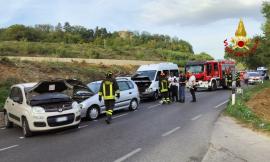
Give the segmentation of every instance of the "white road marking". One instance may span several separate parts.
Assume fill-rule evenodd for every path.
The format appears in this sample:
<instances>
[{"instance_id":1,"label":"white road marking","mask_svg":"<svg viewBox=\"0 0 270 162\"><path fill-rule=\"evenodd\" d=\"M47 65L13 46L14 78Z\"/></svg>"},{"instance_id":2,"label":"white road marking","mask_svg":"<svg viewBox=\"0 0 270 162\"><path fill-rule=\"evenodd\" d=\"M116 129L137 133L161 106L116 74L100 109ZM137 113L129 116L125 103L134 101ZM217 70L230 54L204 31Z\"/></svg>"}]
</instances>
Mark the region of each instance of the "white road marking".
<instances>
[{"instance_id":1,"label":"white road marking","mask_svg":"<svg viewBox=\"0 0 270 162\"><path fill-rule=\"evenodd\" d=\"M161 135L164 137L169 135L173 133L182 127L177 127Z\"/></svg>"},{"instance_id":2,"label":"white road marking","mask_svg":"<svg viewBox=\"0 0 270 162\"><path fill-rule=\"evenodd\" d=\"M18 147L20 145L13 145L8 147L2 148L1 147L0 151L4 151L12 148Z\"/></svg>"},{"instance_id":3,"label":"white road marking","mask_svg":"<svg viewBox=\"0 0 270 162\"><path fill-rule=\"evenodd\" d=\"M150 109L160 106L162 104L158 104L150 106L147 108Z\"/></svg>"},{"instance_id":4,"label":"white road marking","mask_svg":"<svg viewBox=\"0 0 270 162\"><path fill-rule=\"evenodd\" d=\"M225 101L214 107L214 108L218 108L223 105L227 103L228 102L230 101L228 100Z\"/></svg>"},{"instance_id":5,"label":"white road marking","mask_svg":"<svg viewBox=\"0 0 270 162\"><path fill-rule=\"evenodd\" d=\"M117 116L113 116L112 119L115 119L129 114L127 113L123 114Z\"/></svg>"},{"instance_id":6,"label":"white road marking","mask_svg":"<svg viewBox=\"0 0 270 162\"><path fill-rule=\"evenodd\" d=\"M94 120L92 121L97 122L99 120Z\"/></svg>"},{"instance_id":7,"label":"white road marking","mask_svg":"<svg viewBox=\"0 0 270 162\"><path fill-rule=\"evenodd\" d=\"M83 125L78 127L79 129L87 127L89 125Z\"/></svg>"},{"instance_id":8,"label":"white road marking","mask_svg":"<svg viewBox=\"0 0 270 162\"><path fill-rule=\"evenodd\" d=\"M137 109L133 111L135 112L139 110L137 110Z\"/></svg>"},{"instance_id":9,"label":"white road marking","mask_svg":"<svg viewBox=\"0 0 270 162\"><path fill-rule=\"evenodd\" d=\"M194 121L200 118L201 118L202 114L198 115L192 118L191 120Z\"/></svg>"},{"instance_id":10,"label":"white road marking","mask_svg":"<svg viewBox=\"0 0 270 162\"><path fill-rule=\"evenodd\" d=\"M26 138L22 136L18 138L23 139Z\"/></svg>"},{"instance_id":11,"label":"white road marking","mask_svg":"<svg viewBox=\"0 0 270 162\"><path fill-rule=\"evenodd\" d=\"M3 130L7 128L4 127L0 129L2 129Z\"/></svg>"},{"instance_id":12,"label":"white road marking","mask_svg":"<svg viewBox=\"0 0 270 162\"><path fill-rule=\"evenodd\" d=\"M113 162L122 162L126 160L130 157L134 155L142 150L141 148L139 148L135 149L135 150L131 152L116 160Z\"/></svg>"}]
</instances>

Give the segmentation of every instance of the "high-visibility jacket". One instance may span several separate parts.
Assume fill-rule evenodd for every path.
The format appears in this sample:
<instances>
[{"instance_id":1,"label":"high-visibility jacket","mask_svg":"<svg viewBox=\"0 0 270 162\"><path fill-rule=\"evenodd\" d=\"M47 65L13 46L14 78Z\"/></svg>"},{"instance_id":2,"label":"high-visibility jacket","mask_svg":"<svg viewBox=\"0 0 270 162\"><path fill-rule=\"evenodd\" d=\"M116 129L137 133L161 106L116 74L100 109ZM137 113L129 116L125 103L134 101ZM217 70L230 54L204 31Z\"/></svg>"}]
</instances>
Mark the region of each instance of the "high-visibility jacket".
<instances>
[{"instance_id":1,"label":"high-visibility jacket","mask_svg":"<svg viewBox=\"0 0 270 162\"><path fill-rule=\"evenodd\" d=\"M236 81L240 81L240 74L238 73L235 74L235 79Z\"/></svg>"},{"instance_id":2,"label":"high-visibility jacket","mask_svg":"<svg viewBox=\"0 0 270 162\"><path fill-rule=\"evenodd\" d=\"M232 78L233 78L231 73L227 74L226 75L227 82L232 82Z\"/></svg>"},{"instance_id":3,"label":"high-visibility jacket","mask_svg":"<svg viewBox=\"0 0 270 162\"><path fill-rule=\"evenodd\" d=\"M98 94L104 98L104 100L115 100L115 98L116 94L120 95L119 87L115 79L107 79L103 80L100 86L100 90L99 90Z\"/></svg>"},{"instance_id":4,"label":"high-visibility jacket","mask_svg":"<svg viewBox=\"0 0 270 162\"><path fill-rule=\"evenodd\" d=\"M161 80L160 78L159 85L160 91L161 93L166 92L168 92L169 84L168 80L166 78L162 78Z\"/></svg>"}]
</instances>

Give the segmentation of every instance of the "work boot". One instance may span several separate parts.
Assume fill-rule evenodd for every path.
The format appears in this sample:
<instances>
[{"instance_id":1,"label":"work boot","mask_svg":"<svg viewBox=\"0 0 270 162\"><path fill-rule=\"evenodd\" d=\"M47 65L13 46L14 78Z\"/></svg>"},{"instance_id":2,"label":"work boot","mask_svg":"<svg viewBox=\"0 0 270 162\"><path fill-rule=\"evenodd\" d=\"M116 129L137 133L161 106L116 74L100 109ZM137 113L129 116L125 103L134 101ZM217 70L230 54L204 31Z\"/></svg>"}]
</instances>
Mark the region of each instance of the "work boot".
<instances>
[{"instance_id":1,"label":"work boot","mask_svg":"<svg viewBox=\"0 0 270 162\"><path fill-rule=\"evenodd\" d=\"M107 119L105 120L107 124L110 124L111 123L111 119L112 117L111 116L107 116Z\"/></svg>"}]
</instances>

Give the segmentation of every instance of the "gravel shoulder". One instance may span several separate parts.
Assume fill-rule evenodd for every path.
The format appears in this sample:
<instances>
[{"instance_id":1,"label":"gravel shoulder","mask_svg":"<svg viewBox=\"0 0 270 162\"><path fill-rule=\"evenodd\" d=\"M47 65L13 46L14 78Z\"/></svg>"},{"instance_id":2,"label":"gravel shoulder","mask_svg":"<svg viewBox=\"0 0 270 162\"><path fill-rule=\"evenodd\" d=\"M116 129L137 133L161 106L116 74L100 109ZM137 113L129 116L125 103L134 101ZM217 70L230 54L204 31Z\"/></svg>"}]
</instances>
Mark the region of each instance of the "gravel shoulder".
<instances>
[{"instance_id":1,"label":"gravel shoulder","mask_svg":"<svg viewBox=\"0 0 270 162\"><path fill-rule=\"evenodd\" d=\"M209 149L207 153L202 161L205 162L215 162L219 161L228 162L245 162L252 161L269 162L270 156L269 151L270 153L270 138L262 134L243 127L236 122L233 118L226 116L221 116L215 124L213 134L212 132L212 137L210 141L210 145Z\"/></svg>"}]
</instances>

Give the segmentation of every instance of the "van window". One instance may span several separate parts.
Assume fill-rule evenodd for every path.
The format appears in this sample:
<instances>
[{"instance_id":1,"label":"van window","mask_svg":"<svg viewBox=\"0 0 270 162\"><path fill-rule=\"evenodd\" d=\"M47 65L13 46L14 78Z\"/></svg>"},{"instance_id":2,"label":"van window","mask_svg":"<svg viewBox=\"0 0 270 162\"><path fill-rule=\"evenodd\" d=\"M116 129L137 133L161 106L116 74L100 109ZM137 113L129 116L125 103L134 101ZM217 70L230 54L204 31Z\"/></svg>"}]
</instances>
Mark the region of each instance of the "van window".
<instances>
[{"instance_id":1,"label":"van window","mask_svg":"<svg viewBox=\"0 0 270 162\"><path fill-rule=\"evenodd\" d=\"M163 70L163 73L166 75L164 76L169 76L170 75L169 70Z\"/></svg>"},{"instance_id":2,"label":"van window","mask_svg":"<svg viewBox=\"0 0 270 162\"><path fill-rule=\"evenodd\" d=\"M160 77L161 71L159 71L157 72L156 81L159 81L160 79Z\"/></svg>"},{"instance_id":3,"label":"van window","mask_svg":"<svg viewBox=\"0 0 270 162\"><path fill-rule=\"evenodd\" d=\"M174 76L178 77L179 75L179 71L177 70L170 70L170 73Z\"/></svg>"},{"instance_id":4,"label":"van window","mask_svg":"<svg viewBox=\"0 0 270 162\"><path fill-rule=\"evenodd\" d=\"M147 71L138 71L136 72L140 75L138 76L146 76L150 78L150 80L154 80L156 74L156 70L149 70Z\"/></svg>"}]
</instances>

